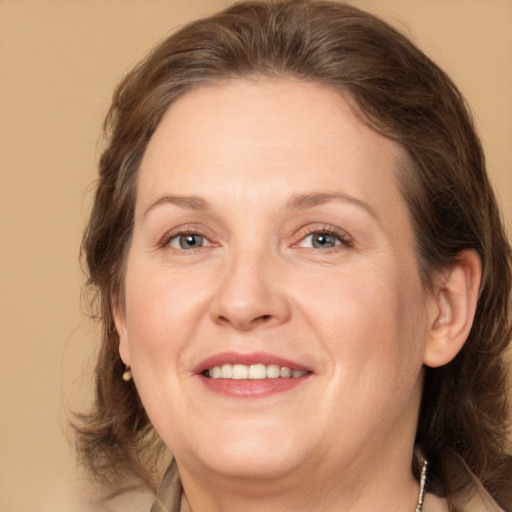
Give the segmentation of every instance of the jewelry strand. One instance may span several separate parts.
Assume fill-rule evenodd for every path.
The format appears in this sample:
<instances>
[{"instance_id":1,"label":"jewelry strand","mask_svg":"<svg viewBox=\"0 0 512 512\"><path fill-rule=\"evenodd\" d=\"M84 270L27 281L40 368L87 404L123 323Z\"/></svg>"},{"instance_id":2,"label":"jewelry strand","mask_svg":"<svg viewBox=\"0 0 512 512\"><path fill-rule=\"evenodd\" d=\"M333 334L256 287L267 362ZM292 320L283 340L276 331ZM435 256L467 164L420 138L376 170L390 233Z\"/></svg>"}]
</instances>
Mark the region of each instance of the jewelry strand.
<instances>
[{"instance_id":1,"label":"jewelry strand","mask_svg":"<svg viewBox=\"0 0 512 512\"><path fill-rule=\"evenodd\" d=\"M423 460L423 461L420 480L420 490L419 492L418 503L416 507L415 512L422 512L423 510L423 505L425 493L426 476L427 472L427 466L428 464L426 460Z\"/></svg>"}]
</instances>

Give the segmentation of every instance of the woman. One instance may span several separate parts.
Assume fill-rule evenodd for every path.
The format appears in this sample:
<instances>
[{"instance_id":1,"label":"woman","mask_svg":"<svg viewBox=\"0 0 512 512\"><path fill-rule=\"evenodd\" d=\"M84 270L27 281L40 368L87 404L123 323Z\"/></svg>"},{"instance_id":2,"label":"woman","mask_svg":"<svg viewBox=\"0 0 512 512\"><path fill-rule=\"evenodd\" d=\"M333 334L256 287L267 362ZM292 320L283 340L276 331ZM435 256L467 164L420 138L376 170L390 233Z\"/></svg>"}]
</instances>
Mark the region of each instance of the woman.
<instances>
[{"instance_id":1,"label":"woman","mask_svg":"<svg viewBox=\"0 0 512 512\"><path fill-rule=\"evenodd\" d=\"M213 17L189 24L162 44L119 85L107 121L108 145L100 161L100 181L84 244L91 285L99 291L104 334L97 369L97 401L80 432L82 457L98 476L135 474L151 482L163 442L173 456L152 511L351 510L435 511L512 510L511 459L507 452L506 372L503 356L511 336L510 296L511 270L510 250L486 173L483 154L462 97L447 76L404 37L375 17L342 3L299 1L240 3Z\"/></svg>"}]
</instances>

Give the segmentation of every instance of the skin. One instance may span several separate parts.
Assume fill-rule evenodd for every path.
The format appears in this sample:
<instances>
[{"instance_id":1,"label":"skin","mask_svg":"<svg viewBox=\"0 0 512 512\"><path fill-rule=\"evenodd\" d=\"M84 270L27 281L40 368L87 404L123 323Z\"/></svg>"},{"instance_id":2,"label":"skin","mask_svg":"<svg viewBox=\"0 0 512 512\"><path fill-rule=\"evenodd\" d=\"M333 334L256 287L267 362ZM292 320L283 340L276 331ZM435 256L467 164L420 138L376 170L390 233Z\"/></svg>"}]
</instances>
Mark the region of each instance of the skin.
<instances>
[{"instance_id":1,"label":"skin","mask_svg":"<svg viewBox=\"0 0 512 512\"><path fill-rule=\"evenodd\" d=\"M425 364L436 366L447 363L461 347L470 326L478 285L479 262L470 252L443 275L433 293L426 293L420 278L411 221L395 177L400 148L365 125L339 93L316 83L263 79L230 81L190 91L170 107L150 141L140 169L133 236L127 260L125 303L115 308L121 358L132 367L133 377L152 423L177 460L187 499L184 506L194 511L302 511L414 511L419 487L411 473L411 461ZM243 355L261 351L292 360L310 370L308 377L290 390L261 397L235 397L213 392L195 371L204 359L228 351ZM182 249L183 233L194 234L203 245ZM328 232L333 247L314 246L314 235ZM429 510L443 510L434 499Z\"/></svg>"}]
</instances>

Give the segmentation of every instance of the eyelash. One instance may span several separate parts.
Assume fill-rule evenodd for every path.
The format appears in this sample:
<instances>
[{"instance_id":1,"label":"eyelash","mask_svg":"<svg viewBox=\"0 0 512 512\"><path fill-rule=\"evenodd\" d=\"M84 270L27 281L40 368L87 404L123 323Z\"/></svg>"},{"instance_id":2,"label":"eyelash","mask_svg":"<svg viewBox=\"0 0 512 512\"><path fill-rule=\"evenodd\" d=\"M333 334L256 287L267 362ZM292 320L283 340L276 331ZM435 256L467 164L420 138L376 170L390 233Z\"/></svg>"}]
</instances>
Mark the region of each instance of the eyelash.
<instances>
[{"instance_id":1,"label":"eyelash","mask_svg":"<svg viewBox=\"0 0 512 512\"><path fill-rule=\"evenodd\" d=\"M326 252L338 250L342 248L348 248L353 247L353 239L344 231L335 229L330 226L316 226L303 229L300 233L299 241L291 245L295 248L299 246L308 237L315 235L324 235L335 238L335 240L341 242L335 246L324 248L304 247L308 249L321 250ZM208 243L207 247L218 245L207 236L201 233L201 230L191 226L192 227L181 227L178 231L174 230L166 234L159 243L159 247L164 248L170 248L182 252L187 252L187 249L172 248L170 244L173 239L190 235L195 235L204 238ZM202 245L195 250L203 248ZM194 250L192 247L190 250Z\"/></svg>"},{"instance_id":2,"label":"eyelash","mask_svg":"<svg viewBox=\"0 0 512 512\"><path fill-rule=\"evenodd\" d=\"M177 231L173 230L165 235L158 244L160 248L168 248L180 251L186 252L186 249L182 249L172 248L170 245L171 241L180 237L184 237L188 235L195 235L203 238L208 241L208 246L217 245L211 241L209 237L203 234L195 227L184 227L180 227ZM202 247L200 245L199 249Z\"/></svg>"},{"instance_id":3,"label":"eyelash","mask_svg":"<svg viewBox=\"0 0 512 512\"><path fill-rule=\"evenodd\" d=\"M353 239L344 231L336 229L330 226L313 226L307 228L301 232L299 241L293 244L293 247L299 247L302 242L307 238L314 235L326 235L334 238L341 243L332 247L320 248L309 247L309 249L320 250L327 252L330 251L335 251L344 248L349 248L353 247Z\"/></svg>"}]
</instances>

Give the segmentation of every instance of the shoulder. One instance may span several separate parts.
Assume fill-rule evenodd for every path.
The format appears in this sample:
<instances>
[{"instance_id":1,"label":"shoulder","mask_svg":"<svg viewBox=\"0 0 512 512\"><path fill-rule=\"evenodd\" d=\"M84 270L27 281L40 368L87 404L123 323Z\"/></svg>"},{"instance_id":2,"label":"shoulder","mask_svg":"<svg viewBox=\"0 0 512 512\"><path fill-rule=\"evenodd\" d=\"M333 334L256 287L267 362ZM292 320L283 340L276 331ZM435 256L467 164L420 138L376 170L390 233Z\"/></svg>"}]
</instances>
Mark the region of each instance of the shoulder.
<instances>
[{"instance_id":1,"label":"shoulder","mask_svg":"<svg viewBox=\"0 0 512 512\"><path fill-rule=\"evenodd\" d=\"M461 512L507 512L501 508L488 492L477 478L468 470L468 475L470 479L470 483L461 491L452 497L452 501L457 510ZM446 498L437 496L428 492L425 498L425 512L449 512L449 506Z\"/></svg>"},{"instance_id":2,"label":"shoulder","mask_svg":"<svg viewBox=\"0 0 512 512\"><path fill-rule=\"evenodd\" d=\"M469 488L458 498L457 503L461 502L461 509L465 512L505 512L496 502L477 479L472 475L472 482Z\"/></svg>"},{"instance_id":3,"label":"shoulder","mask_svg":"<svg viewBox=\"0 0 512 512\"><path fill-rule=\"evenodd\" d=\"M150 512L178 512L180 509L182 490L181 482L177 466L173 459L165 474L152 507Z\"/></svg>"},{"instance_id":4,"label":"shoulder","mask_svg":"<svg viewBox=\"0 0 512 512\"><path fill-rule=\"evenodd\" d=\"M110 495L101 497L95 501L89 500L89 507L90 512L139 512L142 510L149 510L155 497L153 492L144 485L140 485L121 489Z\"/></svg>"}]
</instances>

